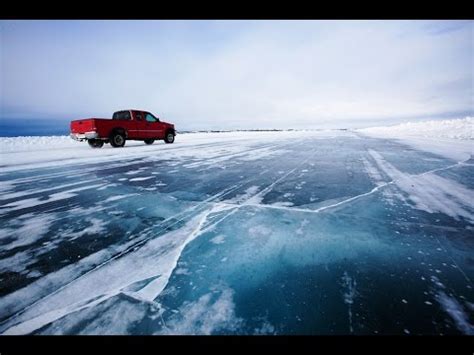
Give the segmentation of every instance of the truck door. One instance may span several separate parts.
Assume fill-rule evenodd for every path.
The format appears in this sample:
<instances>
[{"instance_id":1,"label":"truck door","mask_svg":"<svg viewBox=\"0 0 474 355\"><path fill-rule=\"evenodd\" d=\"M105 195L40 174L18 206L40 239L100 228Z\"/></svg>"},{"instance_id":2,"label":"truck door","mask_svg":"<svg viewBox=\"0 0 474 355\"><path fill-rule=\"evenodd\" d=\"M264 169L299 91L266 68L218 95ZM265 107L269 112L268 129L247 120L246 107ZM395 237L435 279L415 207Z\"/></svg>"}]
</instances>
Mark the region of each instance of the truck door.
<instances>
[{"instance_id":1,"label":"truck door","mask_svg":"<svg viewBox=\"0 0 474 355\"><path fill-rule=\"evenodd\" d=\"M126 110L122 111L118 111L113 114L112 120L116 120L116 122L110 122L111 128L116 128L118 127L127 131L128 138L134 139L137 133L135 121L135 117L133 117L133 112Z\"/></svg>"},{"instance_id":2,"label":"truck door","mask_svg":"<svg viewBox=\"0 0 474 355\"><path fill-rule=\"evenodd\" d=\"M133 119L135 124L134 127L135 132L134 133L134 138L137 139L142 139L147 138L146 133L146 123L144 117L144 113L141 111L132 111L133 115Z\"/></svg>"},{"instance_id":3,"label":"truck door","mask_svg":"<svg viewBox=\"0 0 474 355\"><path fill-rule=\"evenodd\" d=\"M164 131L163 124L155 116L148 112L144 112L146 125L146 138L158 139L162 139L164 136Z\"/></svg>"}]
</instances>

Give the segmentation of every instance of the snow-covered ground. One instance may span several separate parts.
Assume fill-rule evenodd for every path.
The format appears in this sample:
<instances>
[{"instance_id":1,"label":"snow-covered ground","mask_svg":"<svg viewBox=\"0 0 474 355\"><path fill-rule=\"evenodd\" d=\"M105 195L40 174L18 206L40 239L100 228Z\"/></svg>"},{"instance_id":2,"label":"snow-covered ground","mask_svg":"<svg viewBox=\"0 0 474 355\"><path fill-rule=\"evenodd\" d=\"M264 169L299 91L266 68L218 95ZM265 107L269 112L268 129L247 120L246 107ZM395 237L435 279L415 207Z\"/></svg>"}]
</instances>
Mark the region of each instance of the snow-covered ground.
<instances>
[{"instance_id":1,"label":"snow-covered ground","mask_svg":"<svg viewBox=\"0 0 474 355\"><path fill-rule=\"evenodd\" d=\"M124 148L91 149L88 145L63 137L0 138L0 334L439 334L474 334L474 265L471 259L474 251L474 162L464 144L471 144L469 133L444 138L452 143L441 150L432 137L411 136L409 140L401 127L355 131L309 131L198 133L177 135L175 144L128 142Z\"/></svg>"},{"instance_id":2,"label":"snow-covered ground","mask_svg":"<svg viewBox=\"0 0 474 355\"><path fill-rule=\"evenodd\" d=\"M431 152L459 161L465 160L474 154L474 118L470 117L462 119L440 120L435 120L419 122L410 122L392 126L373 127L357 130L362 133L371 136L390 139L395 139L403 143L408 144L416 148Z\"/></svg>"},{"instance_id":3,"label":"snow-covered ground","mask_svg":"<svg viewBox=\"0 0 474 355\"><path fill-rule=\"evenodd\" d=\"M91 149L86 142L77 142L66 136L39 136L17 137L0 137L0 164L5 171L34 168L58 166L86 162L111 162L118 158L131 158L149 155L153 153L160 154L165 154L169 157L184 156L182 157L192 156L198 158L209 158L220 153L214 149L221 146L229 153L245 151L254 144L264 141L276 141L282 136L282 132L237 132L197 133L177 134L176 143L171 145L166 145L161 141L151 146L146 145L140 141L127 141L124 149L116 149L107 144L102 149ZM310 131L286 131L283 138L297 141L309 135L316 135ZM337 131L325 130L317 133L318 137L328 137L338 135Z\"/></svg>"}]
</instances>

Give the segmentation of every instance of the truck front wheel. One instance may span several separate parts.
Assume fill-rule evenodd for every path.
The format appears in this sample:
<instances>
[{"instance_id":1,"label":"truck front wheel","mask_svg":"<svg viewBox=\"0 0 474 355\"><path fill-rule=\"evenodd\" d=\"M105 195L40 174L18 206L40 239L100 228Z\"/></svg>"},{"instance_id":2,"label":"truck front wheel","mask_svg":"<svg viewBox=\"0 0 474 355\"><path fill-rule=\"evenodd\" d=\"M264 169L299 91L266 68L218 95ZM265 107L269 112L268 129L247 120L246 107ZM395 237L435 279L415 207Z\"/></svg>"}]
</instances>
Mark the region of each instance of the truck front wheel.
<instances>
[{"instance_id":1,"label":"truck front wheel","mask_svg":"<svg viewBox=\"0 0 474 355\"><path fill-rule=\"evenodd\" d=\"M104 142L102 140L98 139L89 139L88 142L89 146L93 148L101 148L104 144Z\"/></svg>"},{"instance_id":2,"label":"truck front wheel","mask_svg":"<svg viewBox=\"0 0 474 355\"><path fill-rule=\"evenodd\" d=\"M173 132L169 131L168 131L165 136L165 140L164 138L165 143L173 143L175 138L175 136Z\"/></svg>"},{"instance_id":3,"label":"truck front wheel","mask_svg":"<svg viewBox=\"0 0 474 355\"><path fill-rule=\"evenodd\" d=\"M148 145L150 145L154 143L154 139L145 139L144 142Z\"/></svg>"},{"instance_id":4,"label":"truck front wheel","mask_svg":"<svg viewBox=\"0 0 474 355\"><path fill-rule=\"evenodd\" d=\"M123 147L125 144L125 136L122 134L117 132L113 132L110 138L110 144L114 147Z\"/></svg>"}]
</instances>

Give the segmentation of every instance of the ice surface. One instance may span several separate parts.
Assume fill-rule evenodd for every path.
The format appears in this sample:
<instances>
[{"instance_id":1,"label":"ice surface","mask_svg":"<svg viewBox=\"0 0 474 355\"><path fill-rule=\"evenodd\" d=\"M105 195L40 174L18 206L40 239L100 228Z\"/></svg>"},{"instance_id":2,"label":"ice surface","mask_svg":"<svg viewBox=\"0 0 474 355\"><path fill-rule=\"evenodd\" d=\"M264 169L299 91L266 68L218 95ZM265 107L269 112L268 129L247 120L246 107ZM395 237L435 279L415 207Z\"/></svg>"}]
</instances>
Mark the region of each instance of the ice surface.
<instances>
[{"instance_id":1,"label":"ice surface","mask_svg":"<svg viewBox=\"0 0 474 355\"><path fill-rule=\"evenodd\" d=\"M473 282L474 179L472 159L450 159L464 149L465 140L453 140L450 157L390 139L348 131L314 131L201 133L178 135L173 145L127 142L126 148L94 150L73 140L40 137L0 139L1 154L0 187L0 334L435 334L472 334L474 297Z\"/></svg>"}]
</instances>

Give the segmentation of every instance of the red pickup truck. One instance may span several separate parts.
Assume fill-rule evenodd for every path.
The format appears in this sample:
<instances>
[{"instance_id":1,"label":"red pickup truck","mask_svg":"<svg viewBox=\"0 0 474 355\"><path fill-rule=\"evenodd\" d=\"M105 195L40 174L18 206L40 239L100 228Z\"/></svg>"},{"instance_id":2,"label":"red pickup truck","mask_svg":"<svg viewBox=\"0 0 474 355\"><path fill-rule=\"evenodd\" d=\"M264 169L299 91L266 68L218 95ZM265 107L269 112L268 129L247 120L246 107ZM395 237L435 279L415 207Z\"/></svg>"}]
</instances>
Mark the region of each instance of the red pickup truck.
<instances>
[{"instance_id":1,"label":"red pickup truck","mask_svg":"<svg viewBox=\"0 0 474 355\"><path fill-rule=\"evenodd\" d=\"M109 143L114 147L123 147L126 140L138 140L143 141L147 144L152 144L156 140L163 140L167 143L173 143L176 134L175 129L173 124L161 121L155 116L149 112L134 109L118 111L114 113L112 119L94 118L75 120L70 122L71 138L80 141L87 140L88 144L94 148L101 148L105 143Z\"/></svg>"}]
</instances>

